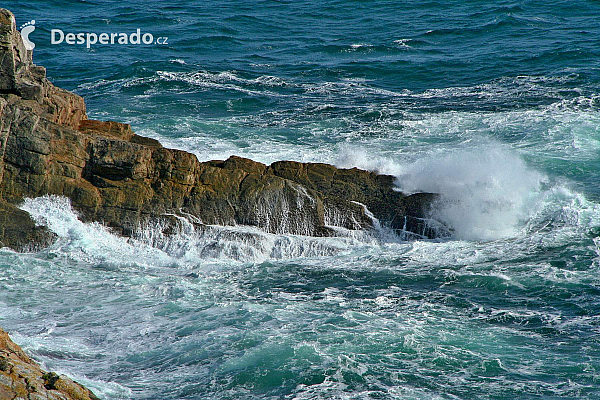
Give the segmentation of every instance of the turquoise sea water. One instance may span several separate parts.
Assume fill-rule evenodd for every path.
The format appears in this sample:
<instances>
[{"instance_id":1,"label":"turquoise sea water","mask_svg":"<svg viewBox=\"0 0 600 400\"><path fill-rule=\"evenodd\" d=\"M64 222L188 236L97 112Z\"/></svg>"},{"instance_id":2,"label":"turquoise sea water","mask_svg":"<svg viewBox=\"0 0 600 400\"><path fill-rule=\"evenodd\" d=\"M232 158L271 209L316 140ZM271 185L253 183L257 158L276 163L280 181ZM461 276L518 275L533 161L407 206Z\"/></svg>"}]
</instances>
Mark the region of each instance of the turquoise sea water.
<instances>
[{"instance_id":1,"label":"turquoise sea water","mask_svg":"<svg viewBox=\"0 0 600 400\"><path fill-rule=\"evenodd\" d=\"M401 191L437 191L446 199L433 216L454 228L454 238L406 243L384 231L350 233L336 239L269 235L248 227L216 228L203 236L187 229L174 239L160 238L150 226L129 242L112 235L99 225L80 223L64 198L29 199L22 207L61 236L59 242L47 250L26 255L0 250L0 326L47 368L68 374L108 399L600 399L600 4L596 1L461 2L457 1L168 1L32 0L1 4L15 12L18 25L36 20L34 62L45 66L53 83L85 96L90 117L130 122L138 133L159 139L163 144L193 152L202 160L224 159L234 153L267 163L283 159L326 162L346 167L355 166L395 175ZM131 33L138 29L169 40L167 45L51 45L49 31Z\"/></svg>"}]
</instances>

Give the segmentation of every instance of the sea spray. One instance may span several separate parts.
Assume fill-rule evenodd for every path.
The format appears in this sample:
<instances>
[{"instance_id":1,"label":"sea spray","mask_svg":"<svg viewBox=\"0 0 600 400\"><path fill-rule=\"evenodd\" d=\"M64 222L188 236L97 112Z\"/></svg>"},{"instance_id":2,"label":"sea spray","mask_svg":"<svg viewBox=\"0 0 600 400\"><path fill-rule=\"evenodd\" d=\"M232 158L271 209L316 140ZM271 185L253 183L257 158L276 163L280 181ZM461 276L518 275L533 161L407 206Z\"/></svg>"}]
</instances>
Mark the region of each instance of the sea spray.
<instances>
[{"instance_id":1,"label":"sea spray","mask_svg":"<svg viewBox=\"0 0 600 400\"><path fill-rule=\"evenodd\" d=\"M492 240L516 235L519 229L527 219L541 189L541 184L546 178L540 173L529 168L519 156L505 147L497 145L475 147L427 157L407 166L397 178L398 187L407 192L423 191L441 194L442 198L432 210L432 215L446 222L454 231L454 235L457 239L478 240Z\"/></svg>"},{"instance_id":2,"label":"sea spray","mask_svg":"<svg viewBox=\"0 0 600 400\"><path fill-rule=\"evenodd\" d=\"M258 228L249 226L220 226L195 223L184 216L164 215L173 218L177 221L173 230L172 222L158 219L138 228L131 238L120 237L98 222L84 223L79 219L68 198L57 196L45 196L33 199L25 199L20 208L30 213L36 223L46 226L60 237L57 245L62 251L79 260L90 262L119 263L130 261L144 267L155 265L168 267L175 262L189 266L195 266L203 260L222 262L261 262L272 259L287 259L305 257L329 257L341 254L357 247L377 245L383 241L399 239L383 229L371 231L352 230L335 227L336 237L313 237L297 235L280 235L267 233Z\"/></svg>"},{"instance_id":3,"label":"sea spray","mask_svg":"<svg viewBox=\"0 0 600 400\"><path fill-rule=\"evenodd\" d=\"M85 223L79 220L77 212L73 209L68 198L59 196L49 195L33 199L26 198L20 208L29 213L37 224L46 226L60 237L55 247L59 247L64 253L83 261L113 263L131 262L141 265L170 265L174 260L165 253L137 241L129 241L114 234L105 226L97 222Z\"/></svg>"},{"instance_id":4,"label":"sea spray","mask_svg":"<svg viewBox=\"0 0 600 400\"><path fill-rule=\"evenodd\" d=\"M542 185L547 179L543 174L530 168L515 151L506 146L495 143L489 143L442 151L434 151L412 162L399 163L388 157L372 157L363 151L346 147L338 159L337 166L345 167L352 165L382 173L396 176L398 189L405 193L426 192L441 194L441 198L430 211L431 217L442 222L451 228L454 238L469 240L492 240L516 235L519 230L525 224L539 197Z\"/></svg>"}]
</instances>

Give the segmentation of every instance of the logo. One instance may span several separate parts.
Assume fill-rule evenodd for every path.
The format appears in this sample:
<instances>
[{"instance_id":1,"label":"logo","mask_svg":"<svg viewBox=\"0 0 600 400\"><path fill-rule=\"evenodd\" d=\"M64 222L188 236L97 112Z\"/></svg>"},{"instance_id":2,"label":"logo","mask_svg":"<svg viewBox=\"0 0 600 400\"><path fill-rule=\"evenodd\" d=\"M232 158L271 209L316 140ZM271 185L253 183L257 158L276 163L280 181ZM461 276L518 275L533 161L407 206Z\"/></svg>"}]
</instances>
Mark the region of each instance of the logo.
<instances>
[{"instance_id":1,"label":"logo","mask_svg":"<svg viewBox=\"0 0 600 400\"><path fill-rule=\"evenodd\" d=\"M162 45L167 45L168 37L159 37L155 39L151 33L142 33L140 29L130 34L124 33L102 33L98 34L92 32L66 33L59 29L51 29L51 44L54 45L64 43L71 45L77 44L81 45L85 44L88 49L93 45L98 44L105 45L109 44L112 45L116 44L125 45L131 44L136 45L144 44L145 45L157 44Z\"/></svg>"},{"instance_id":2,"label":"logo","mask_svg":"<svg viewBox=\"0 0 600 400\"><path fill-rule=\"evenodd\" d=\"M31 34L35 29L35 20L31 20L31 21L26 23L19 28L25 48L28 50L33 50L35 47L35 43L32 42L29 38L29 34Z\"/></svg>"}]
</instances>

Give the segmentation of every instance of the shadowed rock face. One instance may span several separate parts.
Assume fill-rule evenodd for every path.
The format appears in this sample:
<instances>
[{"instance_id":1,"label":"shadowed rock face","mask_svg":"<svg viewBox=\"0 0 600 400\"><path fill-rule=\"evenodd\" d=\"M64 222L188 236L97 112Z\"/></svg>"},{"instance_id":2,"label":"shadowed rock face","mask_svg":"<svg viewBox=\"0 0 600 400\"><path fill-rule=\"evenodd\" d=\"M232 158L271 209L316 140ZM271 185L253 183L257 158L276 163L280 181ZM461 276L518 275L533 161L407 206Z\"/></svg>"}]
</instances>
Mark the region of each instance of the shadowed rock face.
<instances>
[{"instance_id":1,"label":"shadowed rock face","mask_svg":"<svg viewBox=\"0 0 600 400\"><path fill-rule=\"evenodd\" d=\"M326 236L336 233L330 226L352 229L369 229L374 225L368 210L385 225L431 237L421 219L436 195L422 193L408 196L393 190L393 177L355 169L338 169L330 165L280 161L269 166L237 156L223 161L199 162L195 155L182 151L163 148L158 141L136 135L127 124L89 120L81 97L52 85L45 77L45 69L32 64L31 51L25 50L11 13L0 8L0 194L6 217L0 220L0 239L4 245L21 248L30 241L44 245L51 240L47 231L30 223L20 237L10 227L8 221L19 213L12 204L18 204L26 197L35 197L49 194L68 196L84 221L100 221L113 228L117 233L128 235L153 219L174 215L190 217L198 224L234 225L241 224L256 226L272 233Z\"/></svg>"},{"instance_id":2,"label":"shadowed rock face","mask_svg":"<svg viewBox=\"0 0 600 400\"><path fill-rule=\"evenodd\" d=\"M44 400L100 400L91 391L65 376L61 376L55 373L44 371L22 351L22 349L11 340L7 333L0 329L0 399L13 400L11 399Z\"/></svg>"}]
</instances>

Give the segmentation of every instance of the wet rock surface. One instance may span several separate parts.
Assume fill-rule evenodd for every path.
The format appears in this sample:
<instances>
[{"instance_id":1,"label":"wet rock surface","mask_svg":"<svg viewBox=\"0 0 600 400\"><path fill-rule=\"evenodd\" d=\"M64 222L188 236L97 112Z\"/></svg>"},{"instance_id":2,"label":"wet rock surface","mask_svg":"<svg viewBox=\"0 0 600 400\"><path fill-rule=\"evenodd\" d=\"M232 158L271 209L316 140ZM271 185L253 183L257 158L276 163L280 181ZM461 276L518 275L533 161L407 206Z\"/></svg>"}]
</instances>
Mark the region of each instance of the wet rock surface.
<instances>
[{"instance_id":1,"label":"wet rock surface","mask_svg":"<svg viewBox=\"0 0 600 400\"><path fill-rule=\"evenodd\" d=\"M27 197L58 195L68 197L83 221L100 221L119 234L129 235L154 219L169 215L192 217L196 224L234 225L239 224L255 226L271 233L322 236L335 235L335 226L350 229L372 229L374 218L394 229L415 233L418 238L434 236L422 220L436 195L422 193L408 196L394 190L394 177L356 169L340 169L326 164L280 161L269 166L243 158L233 156L226 160L199 162L195 155L183 151L163 148L156 140L136 135L129 125L110 121L88 120L83 99L75 94L55 87L45 76L45 68L33 65L31 52L24 48L11 13L0 9L0 168L0 204L4 217L0 219L0 242L19 250L47 244L53 239L50 232L25 221L22 235L10 227L12 222L27 218L15 207Z\"/></svg>"}]
</instances>

